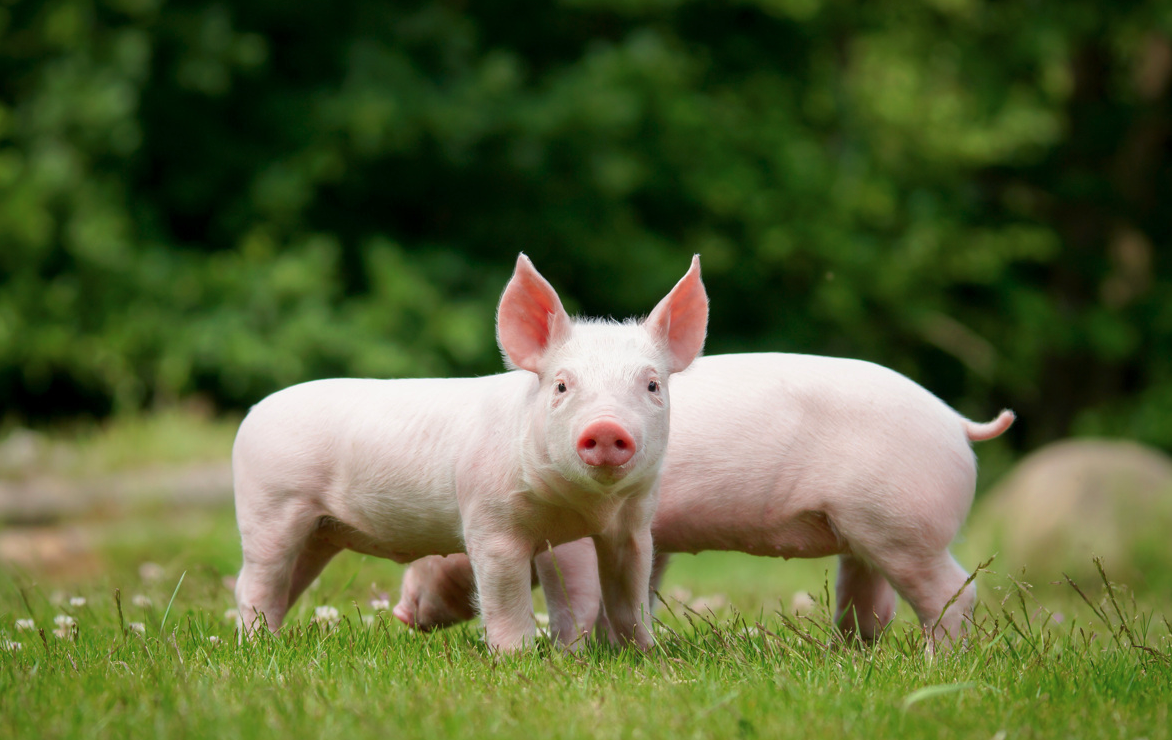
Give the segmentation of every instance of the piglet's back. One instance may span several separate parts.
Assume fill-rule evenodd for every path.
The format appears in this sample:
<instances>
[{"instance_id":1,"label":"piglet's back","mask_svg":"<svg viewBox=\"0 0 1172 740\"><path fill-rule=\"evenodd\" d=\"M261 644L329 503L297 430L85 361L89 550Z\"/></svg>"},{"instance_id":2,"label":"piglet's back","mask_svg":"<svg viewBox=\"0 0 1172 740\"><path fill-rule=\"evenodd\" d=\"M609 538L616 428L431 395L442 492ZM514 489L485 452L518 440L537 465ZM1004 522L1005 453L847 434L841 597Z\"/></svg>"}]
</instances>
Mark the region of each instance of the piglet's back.
<instances>
[{"instance_id":1,"label":"piglet's back","mask_svg":"<svg viewBox=\"0 0 1172 740\"><path fill-rule=\"evenodd\" d=\"M461 459L475 447L469 441L486 438L482 426L508 424L510 415L515 415L533 383L528 373L512 372L478 378L377 380L373 379L329 379L299 384L270 395L254 406L240 427L233 449L234 475L260 477L271 494L317 491L323 496L342 491L361 497L391 487L414 490L429 496L451 496Z\"/></svg>"},{"instance_id":2,"label":"piglet's back","mask_svg":"<svg viewBox=\"0 0 1172 740\"><path fill-rule=\"evenodd\" d=\"M684 550L731 549L808 556L838 551L845 545L827 533L824 516L845 529L873 529L873 522L899 517L915 521L930 515L944 545L951 539L969 509L975 478L975 461L966 432L965 419L931 393L899 373L869 362L798 354L766 353L702 357L676 379L672 391L671 433L661 487L663 492L656 522L656 540Z\"/></svg>"}]
</instances>

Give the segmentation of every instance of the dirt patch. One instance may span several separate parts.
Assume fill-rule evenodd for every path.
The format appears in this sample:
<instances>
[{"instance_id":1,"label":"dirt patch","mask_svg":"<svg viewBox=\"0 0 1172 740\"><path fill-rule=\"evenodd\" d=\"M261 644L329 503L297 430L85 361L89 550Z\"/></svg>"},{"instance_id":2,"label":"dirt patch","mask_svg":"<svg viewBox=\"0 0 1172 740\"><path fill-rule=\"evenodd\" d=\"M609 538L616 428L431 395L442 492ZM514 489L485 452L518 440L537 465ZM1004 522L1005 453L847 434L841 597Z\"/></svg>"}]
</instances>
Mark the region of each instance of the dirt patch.
<instances>
[{"instance_id":1,"label":"dirt patch","mask_svg":"<svg viewBox=\"0 0 1172 740\"><path fill-rule=\"evenodd\" d=\"M0 532L0 563L5 567L36 574L71 580L80 580L93 577L102 572L104 564L95 551L94 538L90 529L81 525L74 524L62 526L8 528Z\"/></svg>"},{"instance_id":2,"label":"dirt patch","mask_svg":"<svg viewBox=\"0 0 1172 740\"><path fill-rule=\"evenodd\" d=\"M133 512L221 506L232 500L231 466L225 461L169 467L157 467L82 478L37 474L21 480L0 482L0 566L29 573L73 580L83 579L103 572L104 564L99 555L103 523L113 522Z\"/></svg>"},{"instance_id":3,"label":"dirt patch","mask_svg":"<svg viewBox=\"0 0 1172 740\"><path fill-rule=\"evenodd\" d=\"M11 525L39 525L98 515L115 515L120 512L154 506L208 506L225 504L232 499L231 465L228 461L171 467L157 467L85 478L72 478L41 474L23 480L0 482L0 522Z\"/></svg>"}]
</instances>

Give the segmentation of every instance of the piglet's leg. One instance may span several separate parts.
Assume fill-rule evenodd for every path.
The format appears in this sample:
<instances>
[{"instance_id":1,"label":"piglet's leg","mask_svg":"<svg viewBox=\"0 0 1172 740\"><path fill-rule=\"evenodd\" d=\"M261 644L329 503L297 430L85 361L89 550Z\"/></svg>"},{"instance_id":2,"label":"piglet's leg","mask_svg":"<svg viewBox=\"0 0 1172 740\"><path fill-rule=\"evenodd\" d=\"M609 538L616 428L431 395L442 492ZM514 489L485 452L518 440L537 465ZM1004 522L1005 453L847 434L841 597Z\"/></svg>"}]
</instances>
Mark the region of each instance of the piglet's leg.
<instances>
[{"instance_id":1,"label":"piglet's leg","mask_svg":"<svg viewBox=\"0 0 1172 740\"><path fill-rule=\"evenodd\" d=\"M961 639L965 629L965 617L971 618L976 599L976 586L972 583L965 585L969 575L955 560L946 549L939 552L917 556L912 553L900 553L885 556L876 564L884 570L890 582L914 609L925 631L929 653L937 647L948 648Z\"/></svg>"},{"instance_id":2,"label":"piglet's leg","mask_svg":"<svg viewBox=\"0 0 1172 740\"><path fill-rule=\"evenodd\" d=\"M651 606L649 600L649 588L652 560L652 541L649 528L633 532L623 533L616 536L606 535L595 536L601 588L612 640L622 644L633 643L641 649L649 649L653 644L651 629Z\"/></svg>"},{"instance_id":3,"label":"piglet's leg","mask_svg":"<svg viewBox=\"0 0 1172 740\"><path fill-rule=\"evenodd\" d=\"M841 556L836 587L837 605L835 620L841 631L848 636L856 635L863 640L869 642L875 640L894 617L896 608L896 593L880 571L871 567L865 562L850 555Z\"/></svg>"},{"instance_id":4,"label":"piglet's leg","mask_svg":"<svg viewBox=\"0 0 1172 740\"><path fill-rule=\"evenodd\" d=\"M656 552L653 557L651 574L650 579L649 602L653 611L658 605L658 599L655 594L661 587L662 581L670 561L670 553Z\"/></svg>"},{"instance_id":5,"label":"piglet's leg","mask_svg":"<svg viewBox=\"0 0 1172 740\"><path fill-rule=\"evenodd\" d=\"M552 637L559 643L572 649L580 647L598 620L602 599L599 581L598 564L593 541L588 538L563 544L551 550L548 547L535 558L535 564L550 612L550 629Z\"/></svg>"},{"instance_id":6,"label":"piglet's leg","mask_svg":"<svg viewBox=\"0 0 1172 740\"><path fill-rule=\"evenodd\" d=\"M399 601L392 611L395 617L409 626L425 631L447 627L475 617L475 589L472 568L466 553L455 553L447 556L432 555L414 561L404 573Z\"/></svg>"},{"instance_id":7,"label":"piglet's leg","mask_svg":"<svg viewBox=\"0 0 1172 740\"><path fill-rule=\"evenodd\" d=\"M518 650L535 641L536 627L533 614L531 590L531 563L533 553L532 546L518 539L496 533L486 535L482 534L468 533L466 537L467 550L475 576L481 612L490 648L506 652Z\"/></svg>"},{"instance_id":8,"label":"piglet's leg","mask_svg":"<svg viewBox=\"0 0 1172 740\"><path fill-rule=\"evenodd\" d=\"M321 548L314 538L318 518L315 512L299 504L291 503L279 508L250 506L250 502L264 500L261 496L241 497L238 493L237 514L242 536L243 566L238 577L235 592L244 635L263 623L274 632L280 627L289 608L303 589L319 572L337 549Z\"/></svg>"}]
</instances>

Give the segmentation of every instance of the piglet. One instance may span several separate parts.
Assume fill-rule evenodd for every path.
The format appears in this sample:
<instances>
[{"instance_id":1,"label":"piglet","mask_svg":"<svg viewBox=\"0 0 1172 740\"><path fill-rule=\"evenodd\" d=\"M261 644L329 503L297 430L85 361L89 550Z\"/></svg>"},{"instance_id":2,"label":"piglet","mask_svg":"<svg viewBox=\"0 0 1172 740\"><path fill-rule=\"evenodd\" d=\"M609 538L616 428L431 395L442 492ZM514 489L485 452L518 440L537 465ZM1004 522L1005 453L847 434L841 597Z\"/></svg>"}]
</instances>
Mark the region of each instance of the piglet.
<instances>
[{"instance_id":1,"label":"piglet","mask_svg":"<svg viewBox=\"0 0 1172 740\"><path fill-rule=\"evenodd\" d=\"M975 601L975 588L948 549L971 507L977 469L970 442L998 437L1015 421L1008 410L986 425L969 421L905 376L869 362L794 354L742 354L703 357L673 380L672 433L662 473L660 502L652 526L658 575L669 553L733 549L756 555L811 558L838 555L836 622L845 631L872 640L895 615L896 591L911 604L932 643L958 638ZM565 544L536 560L551 612L551 629L562 641L573 641L591 629L600 613L590 541ZM420 560L407 570L395 616L421 629L446 626L468 618L467 561L455 556Z\"/></svg>"},{"instance_id":2,"label":"piglet","mask_svg":"<svg viewBox=\"0 0 1172 740\"><path fill-rule=\"evenodd\" d=\"M592 597L601 595L618 641L650 646L648 588L652 556L650 524L657 498L658 475L668 437L670 375L686 368L703 347L708 306L696 257L684 277L642 323L570 319L552 287L522 254L497 310L497 340L513 371L469 379L321 380L286 388L257 403L242 423L233 450L235 498L244 558L235 593L246 632L262 618L275 631L294 601L338 551L347 549L404 562L429 554L467 552L490 647L500 650L518 649L536 636L530 593L532 558L542 549L587 537L595 538L600 579L592 577Z\"/></svg>"}]
</instances>

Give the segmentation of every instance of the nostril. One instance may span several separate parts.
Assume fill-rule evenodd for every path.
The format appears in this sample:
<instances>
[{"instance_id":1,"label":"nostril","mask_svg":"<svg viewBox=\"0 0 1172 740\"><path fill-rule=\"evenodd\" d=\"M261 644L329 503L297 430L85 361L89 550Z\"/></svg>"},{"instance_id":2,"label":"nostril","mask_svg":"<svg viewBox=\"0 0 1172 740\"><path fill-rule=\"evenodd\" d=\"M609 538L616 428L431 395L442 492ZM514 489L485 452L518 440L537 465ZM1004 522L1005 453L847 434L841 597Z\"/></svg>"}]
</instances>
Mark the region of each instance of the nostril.
<instances>
[{"instance_id":1,"label":"nostril","mask_svg":"<svg viewBox=\"0 0 1172 740\"><path fill-rule=\"evenodd\" d=\"M622 425L610 420L603 420L590 424L578 440L577 447L579 456L587 465L616 467L626 464L634 456L637 445L633 437Z\"/></svg>"}]
</instances>

